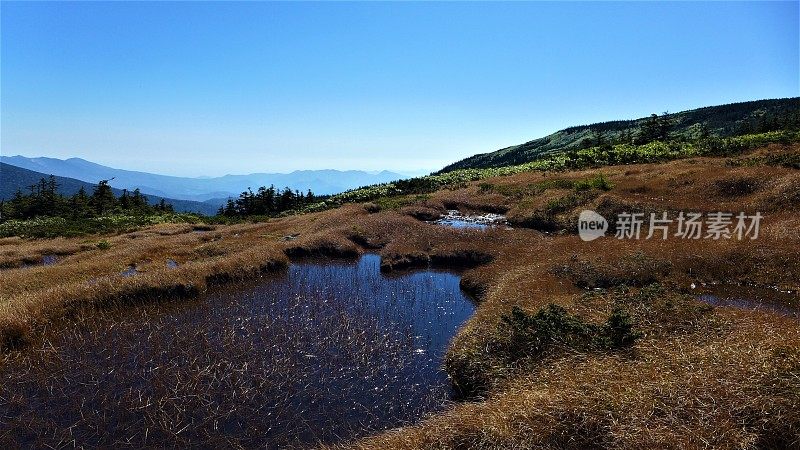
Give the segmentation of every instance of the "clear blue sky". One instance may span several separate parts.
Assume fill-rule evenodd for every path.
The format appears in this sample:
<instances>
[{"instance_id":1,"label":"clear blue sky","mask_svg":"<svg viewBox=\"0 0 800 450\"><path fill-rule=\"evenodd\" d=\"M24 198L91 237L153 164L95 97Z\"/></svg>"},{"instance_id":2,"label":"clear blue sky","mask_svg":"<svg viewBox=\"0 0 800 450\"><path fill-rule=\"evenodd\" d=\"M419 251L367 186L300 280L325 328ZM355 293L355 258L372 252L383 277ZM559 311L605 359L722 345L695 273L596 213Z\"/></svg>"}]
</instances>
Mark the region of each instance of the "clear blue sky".
<instances>
[{"instance_id":1,"label":"clear blue sky","mask_svg":"<svg viewBox=\"0 0 800 450\"><path fill-rule=\"evenodd\" d=\"M460 158L540 137L566 126L753 99L797 96L800 90L798 2L629 3L2 3L1 91L3 155L67 157L78 156L112 166L177 175L209 175L316 168L416 171L435 169Z\"/></svg>"}]
</instances>

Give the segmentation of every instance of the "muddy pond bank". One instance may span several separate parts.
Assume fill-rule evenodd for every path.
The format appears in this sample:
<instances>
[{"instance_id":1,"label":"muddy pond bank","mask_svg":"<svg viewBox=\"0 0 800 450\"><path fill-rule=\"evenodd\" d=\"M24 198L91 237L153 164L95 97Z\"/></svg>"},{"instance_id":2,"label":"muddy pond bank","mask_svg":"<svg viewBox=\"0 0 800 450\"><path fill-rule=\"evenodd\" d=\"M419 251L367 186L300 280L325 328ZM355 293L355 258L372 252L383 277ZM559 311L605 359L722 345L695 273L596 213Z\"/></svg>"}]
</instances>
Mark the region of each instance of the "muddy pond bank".
<instances>
[{"instance_id":1,"label":"muddy pond bank","mask_svg":"<svg viewBox=\"0 0 800 450\"><path fill-rule=\"evenodd\" d=\"M267 447L312 445L319 442L331 443L414 422L444 407L451 397L449 381L441 368L442 357L453 334L474 311L474 304L460 291L458 274L428 270L389 276L381 275L378 255L366 255L357 261L308 260L291 264L286 273L271 275L250 282L213 288L201 299L175 304L152 304L86 317L23 353L9 354L0 368L0 443L16 446L74 445L93 446L242 445Z\"/></svg>"}]
</instances>

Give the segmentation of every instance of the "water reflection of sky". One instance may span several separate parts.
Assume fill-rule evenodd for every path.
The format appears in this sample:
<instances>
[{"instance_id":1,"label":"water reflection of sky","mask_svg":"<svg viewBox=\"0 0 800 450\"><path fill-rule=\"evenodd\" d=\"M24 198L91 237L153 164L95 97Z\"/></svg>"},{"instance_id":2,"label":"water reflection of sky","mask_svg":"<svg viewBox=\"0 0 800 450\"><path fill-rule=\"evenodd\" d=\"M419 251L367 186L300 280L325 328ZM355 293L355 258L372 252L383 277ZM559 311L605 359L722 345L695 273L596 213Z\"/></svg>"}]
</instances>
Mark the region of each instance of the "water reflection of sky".
<instances>
[{"instance_id":1,"label":"water reflection of sky","mask_svg":"<svg viewBox=\"0 0 800 450\"><path fill-rule=\"evenodd\" d=\"M699 295L698 299L713 306L724 307L730 307L771 312L786 316L800 318L800 299L796 292L783 292L773 288L727 285L718 285L710 288L706 292Z\"/></svg>"},{"instance_id":2,"label":"water reflection of sky","mask_svg":"<svg viewBox=\"0 0 800 450\"><path fill-rule=\"evenodd\" d=\"M379 256L367 254L358 261L313 261L291 264L287 272L237 286L212 289L202 300L182 306L141 307L123 314L111 314L58 336L59 358L37 363L35 358L12 362L0 376L0 386L17 386L1 394L22 394L26 401L17 409L18 421L0 427L11 426L14 433L29 437L18 441L31 444L31 432L20 428L26 417L36 417L39 424L69 422L80 444L101 445L123 440L159 420L176 421L186 442L229 442L265 446L334 441L408 423L443 406L450 396L449 383L441 368L443 352L459 326L474 312L474 306L459 290L459 276L450 273L426 271L388 277L379 272ZM151 430L151 444L175 442ZM170 408L162 410L158 399L168 395ZM90 432L104 425L107 435Z\"/></svg>"},{"instance_id":3,"label":"water reflection of sky","mask_svg":"<svg viewBox=\"0 0 800 450\"><path fill-rule=\"evenodd\" d=\"M509 229L505 216L497 214L487 213L479 215L464 215L456 210L448 210L446 214L432 223L447 226L459 229L478 229L483 230L496 227Z\"/></svg>"},{"instance_id":4,"label":"water reflection of sky","mask_svg":"<svg viewBox=\"0 0 800 450\"><path fill-rule=\"evenodd\" d=\"M435 222L438 224L460 229L464 228L469 229L469 228L476 229L486 229L490 227L497 226L496 224L483 223L459 219L441 219Z\"/></svg>"}]
</instances>

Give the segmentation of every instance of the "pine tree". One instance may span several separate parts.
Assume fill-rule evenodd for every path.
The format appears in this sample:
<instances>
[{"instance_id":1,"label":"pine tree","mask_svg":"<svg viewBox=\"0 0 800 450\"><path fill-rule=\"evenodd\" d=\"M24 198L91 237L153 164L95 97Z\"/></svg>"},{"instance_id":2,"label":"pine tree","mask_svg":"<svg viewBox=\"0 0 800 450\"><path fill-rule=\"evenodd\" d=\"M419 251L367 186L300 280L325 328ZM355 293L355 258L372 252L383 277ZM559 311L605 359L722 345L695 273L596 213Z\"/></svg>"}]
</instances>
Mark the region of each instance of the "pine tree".
<instances>
[{"instance_id":1,"label":"pine tree","mask_svg":"<svg viewBox=\"0 0 800 450\"><path fill-rule=\"evenodd\" d=\"M81 186L78 192L71 197L70 202L70 208L72 216L78 218L86 217L90 215L89 206L89 199L83 186Z\"/></svg>"},{"instance_id":2,"label":"pine tree","mask_svg":"<svg viewBox=\"0 0 800 450\"><path fill-rule=\"evenodd\" d=\"M231 217L235 216L239 213L238 212L236 208L236 204L230 197L227 201L224 211L224 215L227 216Z\"/></svg>"},{"instance_id":3,"label":"pine tree","mask_svg":"<svg viewBox=\"0 0 800 450\"><path fill-rule=\"evenodd\" d=\"M119 206L123 211L127 211L131 209L131 197L128 192L127 189L123 189L121 196L119 198L118 202Z\"/></svg>"},{"instance_id":4,"label":"pine tree","mask_svg":"<svg viewBox=\"0 0 800 450\"><path fill-rule=\"evenodd\" d=\"M644 144L657 140L661 132L661 126L658 115L654 113L644 121L640 128L637 143Z\"/></svg>"},{"instance_id":5,"label":"pine tree","mask_svg":"<svg viewBox=\"0 0 800 450\"><path fill-rule=\"evenodd\" d=\"M142 195L139 188L135 188L130 199L130 207L138 212L142 213L146 213L150 210L150 206L146 197Z\"/></svg>"},{"instance_id":6,"label":"pine tree","mask_svg":"<svg viewBox=\"0 0 800 450\"><path fill-rule=\"evenodd\" d=\"M110 180L101 180L96 187L89 201L89 204L97 215L102 215L113 211L117 204L117 200L108 182Z\"/></svg>"},{"instance_id":7,"label":"pine tree","mask_svg":"<svg viewBox=\"0 0 800 450\"><path fill-rule=\"evenodd\" d=\"M672 120L669 115L669 111L664 111L658 121L658 140L664 142L668 141L670 137L670 133L674 125Z\"/></svg>"}]
</instances>

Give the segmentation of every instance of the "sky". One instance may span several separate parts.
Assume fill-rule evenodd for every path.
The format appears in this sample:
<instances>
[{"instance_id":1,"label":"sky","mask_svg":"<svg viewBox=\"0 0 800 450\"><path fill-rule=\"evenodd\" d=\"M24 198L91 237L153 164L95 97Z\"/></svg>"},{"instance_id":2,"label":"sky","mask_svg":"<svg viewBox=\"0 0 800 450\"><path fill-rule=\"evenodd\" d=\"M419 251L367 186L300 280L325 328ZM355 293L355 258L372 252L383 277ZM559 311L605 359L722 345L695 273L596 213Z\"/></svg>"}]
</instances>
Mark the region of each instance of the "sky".
<instances>
[{"instance_id":1,"label":"sky","mask_svg":"<svg viewBox=\"0 0 800 450\"><path fill-rule=\"evenodd\" d=\"M200 176L329 168L396 171L413 174L435 170L461 158L528 141L569 126L740 101L800 96L799 2L451 3L232 3L88 2L20 3L0 2L0 154L82 158L114 167L183 176Z\"/></svg>"}]
</instances>

